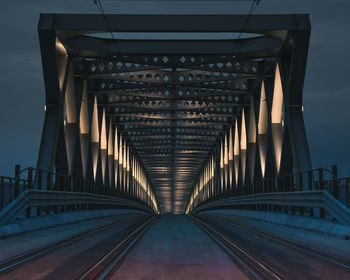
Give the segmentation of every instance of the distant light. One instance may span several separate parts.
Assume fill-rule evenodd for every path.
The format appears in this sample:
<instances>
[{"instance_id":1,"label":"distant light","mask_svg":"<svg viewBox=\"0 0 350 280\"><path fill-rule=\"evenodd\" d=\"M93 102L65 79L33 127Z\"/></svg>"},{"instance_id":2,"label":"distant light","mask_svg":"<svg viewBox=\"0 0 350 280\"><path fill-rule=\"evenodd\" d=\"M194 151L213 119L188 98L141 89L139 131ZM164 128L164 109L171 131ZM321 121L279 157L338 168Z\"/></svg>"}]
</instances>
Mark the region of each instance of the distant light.
<instances>
[{"instance_id":1,"label":"distant light","mask_svg":"<svg viewBox=\"0 0 350 280\"><path fill-rule=\"evenodd\" d=\"M304 112L304 107L302 105L302 112Z\"/></svg>"},{"instance_id":2,"label":"distant light","mask_svg":"<svg viewBox=\"0 0 350 280\"><path fill-rule=\"evenodd\" d=\"M284 126L284 120L282 120L282 126Z\"/></svg>"},{"instance_id":3,"label":"distant light","mask_svg":"<svg viewBox=\"0 0 350 280\"><path fill-rule=\"evenodd\" d=\"M46 104L44 107L45 113L46 111Z\"/></svg>"},{"instance_id":4,"label":"distant light","mask_svg":"<svg viewBox=\"0 0 350 280\"><path fill-rule=\"evenodd\" d=\"M64 126L66 126L66 120L64 120Z\"/></svg>"}]
</instances>

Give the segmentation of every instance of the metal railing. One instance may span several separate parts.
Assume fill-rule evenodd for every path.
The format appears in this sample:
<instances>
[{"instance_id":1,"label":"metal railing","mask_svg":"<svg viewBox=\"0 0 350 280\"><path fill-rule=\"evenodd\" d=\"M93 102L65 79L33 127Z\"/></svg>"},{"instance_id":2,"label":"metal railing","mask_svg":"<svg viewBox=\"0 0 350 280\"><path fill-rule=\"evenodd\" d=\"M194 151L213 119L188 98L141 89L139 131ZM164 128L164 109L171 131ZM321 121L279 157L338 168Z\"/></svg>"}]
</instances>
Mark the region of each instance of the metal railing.
<instances>
[{"instance_id":1,"label":"metal railing","mask_svg":"<svg viewBox=\"0 0 350 280\"><path fill-rule=\"evenodd\" d=\"M315 209L320 210L319 215L321 218L325 218L325 212L332 219L334 219L343 224L350 225L350 209L348 208L328 192L324 190L318 190L314 191L303 191L289 192L265 193L235 197L225 198L213 201L203 204L195 209L192 213L204 210L222 208L248 209L252 210L282 212L286 213L303 215L307 213L310 216L315 216Z\"/></svg>"},{"instance_id":2,"label":"metal railing","mask_svg":"<svg viewBox=\"0 0 350 280\"><path fill-rule=\"evenodd\" d=\"M71 211L87 210L120 208L137 209L151 212L152 210L146 205L138 201L110 196L79 192L56 191L48 190L27 189L22 193L4 209L0 213L0 225L13 222L24 217L28 217L56 214Z\"/></svg>"},{"instance_id":3,"label":"metal railing","mask_svg":"<svg viewBox=\"0 0 350 280\"><path fill-rule=\"evenodd\" d=\"M250 197L254 195L264 194L269 195L294 192L307 193L314 191L324 191L330 194L334 198L346 206L350 207L350 178L337 178L337 166L332 166L332 169L320 168L301 173L293 173L286 175L281 175L249 182L235 186L231 186L216 184L214 183L223 181L216 179L210 183L212 189L211 193L204 187L195 198L189 211L189 213L210 205L215 205L211 203L225 199L232 198ZM297 208L294 204L289 207L284 207L283 212L288 213L314 216L317 211L317 216L324 218L328 218L333 219L332 215L329 216L329 210L322 206L317 209L313 209L312 204L308 207L305 206ZM282 211L280 207L275 207L277 204L268 205L264 203L259 204L257 201L256 203L243 206L233 205L233 207L247 209L259 210Z\"/></svg>"},{"instance_id":4,"label":"metal railing","mask_svg":"<svg viewBox=\"0 0 350 280\"><path fill-rule=\"evenodd\" d=\"M15 177L0 176L0 212L8 207L18 198L24 193L28 194L28 190L49 191L51 196L55 192L87 194L112 197L113 198L122 198L139 204L149 208L155 210L153 205L143 188L139 186L136 187L137 182L130 177L125 175L124 182L128 182L128 188L124 185L119 185L115 187L85 179L79 177L71 176L64 174L49 172L42 170L37 170L30 167L21 170L20 165L15 165ZM36 214L37 215L49 214L53 208L53 212L61 211L74 210L74 207L58 207L58 205L46 207L44 212L42 208L38 207ZM106 207L96 201L92 201L89 206L83 209L96 209L96 207ZM27 210L27 217L32 216L34 214L30 206ZM130 187L135 185L135 188Z\"/></svg>"}]
</instances>

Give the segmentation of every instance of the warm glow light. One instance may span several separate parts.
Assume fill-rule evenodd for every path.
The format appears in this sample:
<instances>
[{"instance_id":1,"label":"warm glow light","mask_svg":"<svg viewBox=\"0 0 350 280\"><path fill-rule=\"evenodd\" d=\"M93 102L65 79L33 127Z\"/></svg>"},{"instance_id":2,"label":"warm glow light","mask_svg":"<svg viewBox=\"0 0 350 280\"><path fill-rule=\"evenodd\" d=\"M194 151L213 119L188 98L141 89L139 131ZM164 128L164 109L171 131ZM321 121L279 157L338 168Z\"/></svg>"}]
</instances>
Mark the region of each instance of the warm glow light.
<instances>
[{"instance_id":1,"label":"warm glow light","mask_svg":"<svg viewBox=\"0 0 350 280\"><path fill-rule=\"evenodd\" d=\"M80 133L83 134L88 134L89 132L89 128L88 109L87 91L86 88L86 81L84 81L83 87L83 91L81 105L80 116L80 120L79 124L80 128Z\"/></svg>"},{"instance_id":2,"label":"warm glow light","mask_svg":"<svg viewBox=\"0 0 350 280\"><path fill-rule=\"evenodd\" d=\"M99 136L98 117L97 99L95 96L94 100L93 113L92 119L91 136L92 148L91 146L92 151L93 171L94 175L94 179L96 179L97 165L98 161L99 147Z\"/></svg>"},{"instance_id":3,"label":"warm glow light","mask_svg":"<svg viewBox=\"0 0 350 280\"><path fill-rule=\"evenodd\" d=\"M72 71L72 67L70 64L69 70L65 91L65 103L66 111L65 109L66 115L67 123L76 123L77 119L76 105L75 96L75 89L74 78L72 74L73 70Z\"/></svg>"},{"instance_id":4,"label":"warm glow light","mask_svg":"<svg viewBox=\"0 0 350 280\"><path fill-rule=\"evenodd\" d=\"M127 157L126 164L127 172L131 171L130 170L130 149L131 148L127 147Z\"/></svg>"},{"instance_id":5,"label":"warm glow light","mask_svg":"<svg viewBox=\"0 0 350 280\"><path fill-rule=\"evenodd\" d=\"M57 53L66 55L67 53L66 49L65 48L61 42L57 37L56 40L56 51Z\"/></svg>"},{"instance_id":6,"label":"warm glow light","mask_svg":"<svg viewBox=\"0 0 350 280\"><path fill-rule=\"evenodd\" d=\"M245 114L245 109L243 109L242 114L241 132L241 150L246 150L247 148L247 140L246 131Z\"/></svg>"},{"instance_id":7,"label":"warm glow light","mask_svg":"<svg viewBox=\"0 0 350 280\"><path fill-rule=\"evenodd\" d=\"M91 141L95 143L98 143L99 141L99 134L98 117L97 99L95 96L94 100L93 113L92 119L91 136Z\"/></svg>"},{"instance_id":8,"label":"warm glow light","mask_svg":"<svg viewBox=\"0 0 350 280\"><path fill-rule=\"evenodd\" d=\"M239 141L239 133L237 119L235 121L235 131L234 135L235 133L234 146L234 156L239 156L239 148L240 150Z\"/></svg>"},{"instance_id":9,"label":"warm glow light","mask_svg":"<svg viewBox=\"0 0 350 280\"><path fill-rule=\"evenodd\" d=\"M267 106L265 89L264 82L262 82L261 89L260 105L259 114L258 130L258 134L267 134L268 132L268 115Z\"/></svg>"},{"instance_id":10,"label":"warm glow light","mask_svg":"<svg viewBox=\"0 0 350 280\"><path fill-rule=\"evenodd\" d=\"M213 155L212 157L212 178L214 178L215 166L215 160Z\"/></svg>"},{"instance_id":11,"label":"warm glow light","mask_svg":"<svg viewBox=\"0 0 350 280\"><path fill-rule=\"evenodd\" d=\"M282 127L284 124L282 117L283 117L282 111L283 109L283 92L280 74L279 65L276 65L275 75L272 110L271 114L272 126L272 136L274 148L275 161L276 165L277 173L279 173L280 169L281 157L282 153L283 135Z\"/></svg>"},{"instance_id":12,"label":"warm glow light","mask_svg":"<svg viewBox=\"0 0 350 280\"><path fill-rule=\"evenodd\" d=\"M59 83L60 90L62 90L63 86L66 69L67 61L67 54L65 49L61 42L60 42L58 38L56 38L56 62L58 75Z\"/></svg>"},{"instance_id":13,"label":"warm glow light","mask_svg":"<svg viewBox=\"0 0 350 280\"><path fill-rule=\"evenodd\" d=\"M279 67L278 63L276 66L275 75L273 98L271 116L271 122L274 124L278 123L279 124L283 123L282 122L282 118L283 98L283 93L279 68Z\"/></svg>"},{"instance_id":14,"label":"warm glow light","mask_svg":"<svg viewBox=\"0 0 350 280\"><path fill-rule=\"evenodd\" d=\"M127 151L126 142L124 139L124 144L123 159L123 167L125 170L126 166L126 155Z\"/></svg>"},{"instance_id":15,"label":"warm glow light","mask_svg":"<svg viewBox=\"0 0 350 280\"><path fill-rule=\"evenodd\" d=\"M100 147L102 150L106 150L107 149L107 145L106 128L106 123L105 108L103 108L102 119L101 136L100 143Z\"/></svg>"},{"instance_id":16,"label":"warm glow light","mask_svg":"<svg viewBox=\"0 0 350 280\"><path fill-rule=\"evenodd\" d=\"M221 142L221 147L220 151L221 149L220 160L220 168L224 168L224 153L223 149L224 151L223 142Z\"/></svg>"},{"instance_id":17,"label":"warm glow light","mask_svg":"<svg viewBox=\"0 0 350 280\"><path fill-rule=\"evenodd\" d=\"M254 104L254 99L255 98L251 97L250 102L250 108L249 125L248 138L248 142L251 143L256 143L256 123L255 119Z\"/></svg>"},{"instance_id":18,"label":"warm glow light","mask_svg":"<svg viewBox=\"0 0 350 280\"><path fill-rule=\"evenodd\" d=\"M261 166L262 177L264 178L265 174L266 159L268 146L268 135L266 134L260 134L258 135L259 139L259 151Z\"/></svg>"},{"instance_id":19,"label":"warm glow light","mask_svg":"<svg viewBox=\"0 0 350 280\"><path fill-rule=\"evenodd\" d=\"M108 139L108 156L113 156L114 153L113 148L113 137L112 126L112 122L111 118L109 122Z\"/></svg>"},{"instance_id":20,"label":"warm glow light","mask_svg":"<svg viewBox=\"0 0 350 280\"><path fill-rule=\"evenodd\" d=\"M242 180L243 185L245 182L246 165L247 149L247 139L246 130L245 113L245 109L243 109L242 114L241 133L241 154L240 152L241 162Z\"/></svg>"},{"instance_id":21,"label":"warm glow light","mask_svg":"<svg viewBox=\"0 0 350 280\"><path fill-rule=\"evenodd\" d=\"M233 159L233 136L232 127L230 128L229 139L229 160L232 161Z\"/></svg>"},{"instance_id":22,"label":"warm glow light","mask_svg":"<svg viewBox=\"0 0 350 280\"><path fill-rule=\"evenodd\" d=\"M235 133L234 146L234 161L235 173L235 177L236 185L238 184L239 168L239 148L240 150L239 143L239 136L238 123L236 118L235 123Z\"/></svg>"},{"instance_id":23,"label":"warm glow light","mask_svg":"<svg viewBox=\"0 0 350 280\"><path fill-rule=\"evenodd\" d=\"M114 145L114 160L117 161L118 161L118 154L119 150L118 141L118 137L117 126L115 126L115 130Z\"/></svg>"},{"instance_id":24,"label":"warm glow light","mask_svg":"<svg viewBox=\"0 0 350 280\"><path fill-rule=\"evenodd\" d=\"M228 153L228 141L227 137L228 138L227 134L225 134L225 149L224 160L224 164L227 165L228 165L229 160Z\"/></svg>"},{"instance_id":25,"label":"warm glow light","mask_svg":"<svg viewBox=\"0 0 350 280\"><path fill-rule=\"evenodd\" d=\"M100 156L101 162L102 180L103 184L105 181L106 167L107 149L107 142L106 127L106 123L105 108L103 108L102 116L101 131L100 147L101 151Z\"/></svg>"},{"instance_id":26,"label":"warm glow light","mask_svg":"<svg viewBox=\"0 0 350 280\"><path fill-rule=\"evenodd\" d=\"M120 135L119 146L119 165L122 165L123 163L123 146L122 148L123 142L122 135Z\"/></svg>"},{"instance_id":27,"label":"warm glow light","mask_svg":"<svg viewBox=\"0 0 350 280\"><path fill-rule=\"evenodd\" d=\"M261 89L260 105L259 112L258 132L259 142L259 150L261 166L262 177L266 176L265 175L266 158L267 154L268 144L268 117L267 106L265 90L264 82L262 82Z\"/></svg>"}]
</instances>

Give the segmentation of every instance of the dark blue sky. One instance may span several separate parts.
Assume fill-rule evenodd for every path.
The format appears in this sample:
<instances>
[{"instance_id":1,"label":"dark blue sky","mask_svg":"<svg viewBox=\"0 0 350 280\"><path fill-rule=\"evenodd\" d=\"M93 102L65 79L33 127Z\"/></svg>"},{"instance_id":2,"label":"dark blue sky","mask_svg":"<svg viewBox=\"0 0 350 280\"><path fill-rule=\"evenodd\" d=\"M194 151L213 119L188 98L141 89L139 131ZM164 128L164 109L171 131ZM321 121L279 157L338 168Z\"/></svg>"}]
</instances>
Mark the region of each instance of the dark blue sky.
<instances>
[{"instance_id":1,"label":"dark blue sky","mask_svg":"<svg viewBox=\"0 0 350 280\"><path fill-rule=\"evenodd\" d=\"M350 175L350 109L350 86L349 82L350 44L350 0L262 0L255 13L310 13L312 30L304 92L304 115L308 138L314 167L322 166L328 167L332 164L338 164L341 175ZM25 167L35 165L39 148L44 116L44 88L37 29L37 24L40 12L55 13L98 13L92 0L62 0L58 1L48 0L16 0L2 2L0 13L0 34L1 38L0 51L0 90L1 94L0 105L0 175L13 175L14 164L18 163ZM250 3L245 1L125 1L101 0L107 13L207 13L245 13L249 11Z\"/></svg>"}]
</instances>

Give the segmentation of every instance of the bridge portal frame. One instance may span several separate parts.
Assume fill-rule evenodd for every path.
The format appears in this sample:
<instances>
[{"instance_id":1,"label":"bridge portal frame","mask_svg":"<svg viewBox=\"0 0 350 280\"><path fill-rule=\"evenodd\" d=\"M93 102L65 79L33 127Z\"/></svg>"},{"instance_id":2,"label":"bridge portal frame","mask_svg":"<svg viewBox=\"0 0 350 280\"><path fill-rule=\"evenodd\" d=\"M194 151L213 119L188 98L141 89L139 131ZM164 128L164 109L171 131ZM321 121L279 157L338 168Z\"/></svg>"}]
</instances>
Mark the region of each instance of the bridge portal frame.
<instances>
[{"instance_id":1,"label":"bridge portal frame","mask_svg":"<svg viewBox=\"0 0 350 280\"><path fill-rule=\"evenodd\" d=\"M101 58L121 54L131 55L135 54L152 55L165 54L170 55L193 54L218 55L231 55L257 57L274 53L279 68L283 90L284 116L284 134L282 147L280 174L291 173L294 169L298 174L312 169L303 118L302 96L309 41L311 27L308 15L252 15L246 23L247 15L106 15L109 25L109 29L102 15L64 14L41 14L38 28L46 94L45 119L37 165L37 169L81 176L114 185L114 174L109 174L108 169L102 172L101 151L101 129L99 133L99 141L93 142L81 138L79 134L80 119L76 112L80 112L84 93L84 80L75 78L71 112L75 111L75 121L65 125L63 116L66 112L65 97L66 88L70 86L71 58L80 56ZM92 33L117 32L241 32L244 25L244 33L254 33L266 35L262 37L242 40L193 40L190 44L186 41L158 40L149 41L131 40L118 40L118 50L115 49L115 44L110 40L85 36ZM265 79L267 112L271 113L273 79ZM253 180L259 179L259 154L255 146L255 162L248 172L254 173ZM266 132L270 136L266 158L271 161L274 156L271 125ZM82 167L81 144L86 140L87 162L84 173ZM260 100L254 100L255 122L257 128L259 124ZM88 114L89 124L93 123L93 99L89 96ZM65 54L60 52L57 37L62 41L69 55L64 59ZM265 172L273 176L275 163L268 163ZM213 193L220 192L221 184L217 177ZM102 126L104 111L98 111L99 128ZM91 157L94 149L98 151L97 162L93 162ZM216 168L220 165L219 146L216 152ZM236 131L241 131L241 122L231 128ZM261 146L264 136L255 143ZM98 168L93 171L94 163ZM107 116L105 122L110 123ZM270 123L270 114L267 115ZM245 114L247 121L249 116Z\"/></svg>"}]
</instances>

